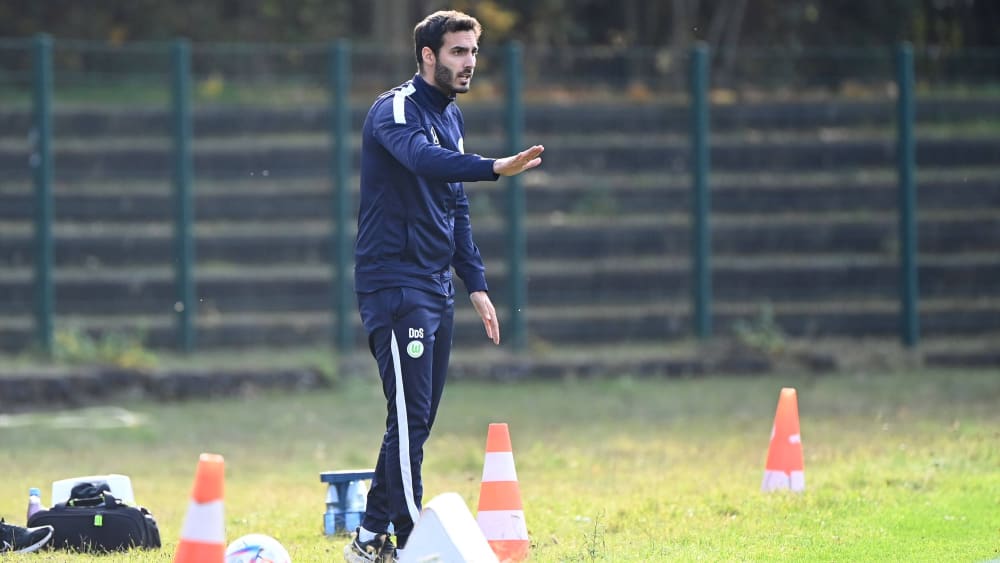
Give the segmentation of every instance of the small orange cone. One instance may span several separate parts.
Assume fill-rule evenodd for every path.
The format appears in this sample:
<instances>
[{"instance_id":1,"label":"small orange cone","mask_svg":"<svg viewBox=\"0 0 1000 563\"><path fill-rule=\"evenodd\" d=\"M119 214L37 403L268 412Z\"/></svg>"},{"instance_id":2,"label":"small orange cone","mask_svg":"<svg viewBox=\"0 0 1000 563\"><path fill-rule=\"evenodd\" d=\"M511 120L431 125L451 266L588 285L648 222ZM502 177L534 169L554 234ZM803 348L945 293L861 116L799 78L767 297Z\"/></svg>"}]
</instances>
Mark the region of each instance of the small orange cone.
<instances>
[{"instance_id":1,"label":"small orange cone","mask_svg":"<svg viewBox=\"0 0 1000 563\"><path fill-rule=\"evenodd\" d=\"M224 563L226 547L224 525L223 495L224 479L224 460L222 455L203 453L200 456L188 510L184 520L179 544L174 559L174 563Z\"/></svg>"},{"instance_id":2,"label":"small orange cone","mask_svg":"<svg viewBox=\"0 0 1000 563\"><path fill-rule=\"evenodd\" d=\"M796 392L795 388L782 388L778 403L772 431L762 486L762 491L770 491L782 489L800 492L805 489L804 468L804 459L801 441Z\"/></svg>"},{"instance_id":3,"label":"small orange cone","mask_svg":"<svg viewBox=\"0 0 1000 563\"><path fill-rule=\"evenodd\" d=\"M478 505L477 522L489 544L500 561L521 561L527 557L530 545L517 478L508 427L507 423L494 423L489 425L480 496Z\"/></svg>"}]
</instances>

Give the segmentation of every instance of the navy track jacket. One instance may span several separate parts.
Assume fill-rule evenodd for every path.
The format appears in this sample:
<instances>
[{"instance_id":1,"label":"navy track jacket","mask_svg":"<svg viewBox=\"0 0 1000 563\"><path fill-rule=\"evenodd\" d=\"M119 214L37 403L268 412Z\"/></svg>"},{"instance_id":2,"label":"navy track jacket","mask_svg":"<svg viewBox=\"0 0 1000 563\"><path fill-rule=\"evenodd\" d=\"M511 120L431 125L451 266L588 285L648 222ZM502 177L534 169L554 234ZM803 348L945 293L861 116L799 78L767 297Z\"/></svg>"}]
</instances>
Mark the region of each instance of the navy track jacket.
<instances>
[{"instance_id":1,"label":"navy track jacket","mask_svg":"<svg viewBox=\"0 0 1000 563\"><path fill-rule=\"evenodd\" d=\"M416 74L413 79L379 96L371 107L364 123L362 141L361 187L357 242L355 249L355 291L367 293L390 287L406 286L444 295L453 293L451 267L455 270L470 292L487 290L484 265L479 250L473 242L468 201L462 182L498 179L493 170L494 159L463 153L464 120L453 96L447 97Z\"/></svg>"}]
</instances>

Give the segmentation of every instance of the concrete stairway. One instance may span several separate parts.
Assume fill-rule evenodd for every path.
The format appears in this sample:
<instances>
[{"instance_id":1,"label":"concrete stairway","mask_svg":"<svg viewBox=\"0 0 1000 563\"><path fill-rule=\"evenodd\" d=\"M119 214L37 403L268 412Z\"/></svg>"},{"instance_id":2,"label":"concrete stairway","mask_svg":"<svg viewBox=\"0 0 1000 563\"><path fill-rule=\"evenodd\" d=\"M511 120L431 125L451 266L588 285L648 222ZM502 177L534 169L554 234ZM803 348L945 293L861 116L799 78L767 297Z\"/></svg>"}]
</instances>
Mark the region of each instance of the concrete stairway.
<instances>
[{"instance_id":1,"label":"concrete stairway","mask_svg":"<svg viewBox=\"0 0 1000 563\"><path fill-rule=\"evenodd\" d=\"M893 340L898 330L895 150L890 101L836 101L739 104L713 107L712 206L714 325L724 335L739 321L753 321L767 308L788 338L871 338ZM524 178L527 194L528 324L532 349L649 346L690 337L690 266L687 113L675 104L540 105L528 107L526 141L546 144L545 165ZM195 122L199 341L202 348L321 345L331 340L331 198L325 113L321 108L253 109L202 108ZM174 338L169 124L162 110L65 109L56 115L56 287L57 327L75 326L94 333L141 330L150 348L171 348ZM1000 128L971 127L982 121L1000 125L1000 99L919 101L918 131L921 322L924 337L1000 343ZM25 111L0 112L0 351L15 352L30 347L32 335L32 194ZM474 231L487 263L494 302L505 313L504 182L469 184ZM494 156L502 151L499 107L466 105L467 150ZM482 328L462 299L456 341L461 347L483 347ZM364 341L352 308L359 350ZM353 112L358 131L363 112Z\"/></svg>"}]
</instances>

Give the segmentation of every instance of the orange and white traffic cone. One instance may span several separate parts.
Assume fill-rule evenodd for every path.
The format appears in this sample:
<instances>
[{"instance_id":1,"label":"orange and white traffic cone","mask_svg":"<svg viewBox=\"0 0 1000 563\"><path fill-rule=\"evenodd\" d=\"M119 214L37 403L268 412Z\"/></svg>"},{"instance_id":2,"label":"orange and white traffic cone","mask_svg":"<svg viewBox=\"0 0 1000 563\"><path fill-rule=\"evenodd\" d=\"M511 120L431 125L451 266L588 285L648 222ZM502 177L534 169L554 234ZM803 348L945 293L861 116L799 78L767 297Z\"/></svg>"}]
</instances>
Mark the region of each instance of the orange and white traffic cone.
<instances>
[{"instance_id":1,"label":"orange and white traffic cone","mask_svg":"<svg viewBox=\"0 0 1000 563\"><path fill-rule=\"evenodd\" d=\"M179 544L175 553L174 563L224 563L226 544L225 540L223 499L224 477L224 460L221 455L202 453L199 460L188 510L184 520Z\"/></svg>"},{"instance_id":2,"label":"orange and white traffic cone","mask_svg":"<svg viewBox=\"0 0 1000 563\"><path fill-rule=\"evenodd\" d=\"M801 441L796 392L795 388L782 388L778 403L772 431L762 486L762 491L770 491L782 489L800 492L805 489L804 466L804 459Z\"/></svg>"},{"instance_id":3,"label":"orange and white traffic cone","mask_svg":"<svg viewBox=\"0 0 1000 563\"><path fill-rule=\"evenodd\" d=\"M527 557L530 545L519 488L510 439L508 425L504 423L489 424L480 496L478 505L477 522L489 544L500 561L521 561Z\"/></svg>"}]
</instances>

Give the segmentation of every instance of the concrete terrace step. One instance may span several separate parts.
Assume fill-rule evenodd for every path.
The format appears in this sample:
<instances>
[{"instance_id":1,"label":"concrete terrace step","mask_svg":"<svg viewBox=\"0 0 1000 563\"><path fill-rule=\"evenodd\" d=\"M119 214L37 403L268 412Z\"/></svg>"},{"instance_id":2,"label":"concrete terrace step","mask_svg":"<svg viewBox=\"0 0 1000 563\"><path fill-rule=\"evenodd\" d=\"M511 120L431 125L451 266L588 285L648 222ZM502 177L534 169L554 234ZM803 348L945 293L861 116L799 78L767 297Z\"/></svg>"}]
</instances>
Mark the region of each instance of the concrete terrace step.
<instances>
[{"instance_id":1,"label":"concrete terrace step","mask_svg":"<svg viewBox=\"0 0 1000 563\"><path fill-rule=\"evenodd\" d=\"M231 397L268 390L297 391L301 392L330 387L330 382L318 368L312 366L296 367L273 366L265 369L242 366L228 366L212 369L171 368L159 370L122 368L113 366L43 366L23 368L16 373L0 375L0 413L40 410L45 411L67 407L78 408L90 405L106 405L109 400L122 399L130 402L140 397L160 401L203 400L209 397ZM106 409L112 416L117 407L95 407Z\"/></svg>"},{"instance_id":2,"label":"concrete terrace step","mask_svg":"<svg viewBox=\"0 0 1000 563\"><path fill-rule=\"evenodd\" d=\"M895 141L888 139L882 141L857 141L853 140L749 143L741 142L713 143L710 157L714 171L799 171L835 170L852 167L891 166L895 155ZM690 150L686 144L643 142L625 146L600 146L590 141L580 144L568 139L563 143L547 146L545 168L549 173L586 171L605 172L646 172L659 170L681 174L690 167ZM196 151L193 158L196 177L202 178L248 178L251 173L265 173L277 179L295 179L325 175L329 172L330 152L326 147L261 147L244 150L207 149ZM103 178L107 179L171 177L172 163L169 150L124 148L112 151L54 150L56 182L69 182L83 178ZM973 139L928 139L917 142L917 161L924 167L959 167L993 165L1000 161L1000 138L981 137ZM22 181L32 176L26 151L0 151L0 169L4 170L6 181ZM504 154L503 146L484 146L476 149L483 154ZM357 151L349 157L350 162L359 162Z\"/></svg>"},{"instance_id":3,"label":"concrete terrace step","mask_svg":"<svg viewBox=\"0 0 1000 563\"><path fill-rule=\"evenodd\" d=\"M729 339L715 339L708 343L650 343L645 345L595 344L584 349L577 347L543 348L516 353L503 347L485 348L458 347L453 351L448 378L459 380L511 380L557 378L570 380L591 377L631 378L636 377L686 377L713 374L735 375L765 373L855 374L916 367L933 368L984 368L1000 366L1000 355L995 346L1000 334L994 334L975 339L924 338L916 350L905 349L894 338L869 338L787 339L780 354L766 354ZM252 350L222 348L199 355L198 367L189 367L189 363L160 353L157 367L133 370L112 366L95 365L23 364L0 375L0 413L80 407L142 397L158 401L174 401L212 397L231 397L263 390L305 392L329 387L332 383L314 364L329 356L337 363L336 378L373 377L374 365L364 349L342 357L321 346ZM274 353L292 359L274 363Z\"/></svg>"},{"instance_id":4,"label":"concrete terrace step","mask_svg":"<svg viewBox=\"0 0 1000 563\"><path fill-rule=\"evenodd\" d=\"M732 217L714 217L711 234L713 254L765 255L778 253L819 255L840 254L875 254L894 258L898 238L896 217L887 215L881 218L853 219L849 217L770 217L765 215L743 220ZM526 249L529 259L553 259L644 256L683 257L690 252L690 228L684 216L672 216L616 219L594 218L569 222L542 220L531 221L526 227ZM202 263L257 264L318 264L332 261L332 228L324 222L292 224L257 223L200 229L196 237L196 255ZM174 255L173 238L170 223L138 225L98 225L91 229L63 225L55 234L55 262L57 266L146 266L172 263ZM990 252L1000 247L1000 222L988 212L980 214L967 213L969 218L930 218L919 221L919 252L928 253ZM34 240L29 228L14 229L8 224L0 242L0 259L8 268L32 263ZM506 228L496 221L483 221L474 225L477 244L488 261L507 254Z\"/></svg>"},{"instance_id":5,"label":"concrete terrace step","mask_svg":"<svg viewBox=\"0 0 1000 563\"><path fill-rule=\"evenodd\" d=\"M730 214L751 213L781 213L824 214L832 212L894 211L898 203L898 187L893 183L846 183L838 185L807 184L767 187L756 185L712 185L711 190L713 212ZM686 211L690 209L690 187L677 184L664 186L634 186L627 178L610 176L606 179L591 177L582 185L553 187L533 182L528 188L527 214L532 215L561 212L588 215ZM232 184L226 194L212 190L202 193L201 185L196 186L195 215L197 222L226 221L328 219L333 216L334 201L329 179L317 177L314 189L264 193L241 190L239 182ZM119 192L84 192L58 191L54 197L57 221L170 221L173 201L168 185L157 193L130 193L126 186ZM919 206L925 209L1000 208L1000 168L994 178L963 179L960 174L949 180L921 181L916 188ZM0 220L30 219L34 211L34 195L26 189L20 193L0 193ZM468 186L473 202L480 208L499 210L505 206L506 184L502 183ZM351 183L355 187L353 199L357 200L356 182Z\"/></svg>"},{"instance_id":6,"label":"concrete terrace step","mask_svg":"<svg viewBox=\"0 0 1000 563\"><path fill-rule=\"evenodd\" d=\"M736 321L754 321L768 305L788 337L897 336L899 323L897 199L893 99L714 105L712 109L712 172L713 320L717 333L728 333ZM535 350L609 348L680 341L690 337L690 169L687 106L658 103L529 106L527 140L544 139L547 149L544 168L527 175L527 317L531 343ZM226 109L200 107L195 116L199 344L209 350L328 344L332 337L330 146L326 108ZM67 111L56 114L56 322L59 327L78 325L89 331L133 330L146 335L150 346L167 349L175 343L171 169L168 112L161 108L141 112ZM1000 333L1000 181L1000 139L991 123L1000 122L1000 100L919 100L918 142L920 305L922 335L985 340ZM0 111L0 349L23 350L32 340L33 202L26 113ZM503 320L506 295L504 214L507 182L469 185L477 241L489 263L491 287ZM502 107L465 105L471 149L486 155L503 152ZM487 351L481 324L464 300L459 306L456 344ZM358 350L364 353L364 342L354 309L350 311ZM356 164L357 133L365 107L352 112Z\"/></svg>"},{"instance_id":7,"label":"concrete terrace step","mask_svg":"<svg viewBox=\"0 0 1000 563\"><path fill-rule=\"evenodd\" d=\"M682 340L691 336L691 320L685 302L660 300L641 304L625 305L580 305L572 307L532 306L527 312L528 340L536 347L608 345L641 345ZM308 313L231 313L207 312L198 318L198 343L203 349L275 347L330 344L333 318L327 310ZM899 303L892 300L868 300L855 302L773 304L774 321L786 336L816 338L839 337L867 337L890 338L898 335ZM946 300L927 300L921 303L921 334L928 338L961 337L979 338L1000 332L1000 301L994 299L962 304ZM128 331L143 335L145 344L154 349L172 348L176 341L176 329L169 313L131 317L75 316L62 319L61 325L99 333ZM458 347L487 347L481 321L475 317L468 304L461 304L457 313L454 340ZM713 323L718 334L727 334L738 321L752 322L759 317L759 305L721 303L714 308ZM30 347L34 333L29 317L14 317L0 327L0 350L17 351ZM353 310L351 316L357 349L363 350L365 339Z\"/></svg>"},{"instance_id":8,"label":"concrete terrace step","mask_svg":"<svg viewBox=\"0 0 1000 563\"><path fill-rule=\"evenodd\" d=\"M799 373L850 374L916 367L932 368L983 368L1000 366L1000 354L994 344L1000 341L1000 333L976 339L924 338L919 349L906 350L893 338L871 338L787 339L781 353L770 355L741 345L738 341L718 338L707 344L590 345L586 349L565 347L538 349L517 353L500 348L459 348L453 351L449 377L458 380L511 380L557 378L570 380L589 377L630 377L686 377L713 374ZM202 358L195 368L162 353L157 367L133 370L113 366L91 365L26 364L0 374L0 414L105 404L118 400L144 398L159 401L174 401L212 397L231 397L263 390L305 392L330 387L331 381L307 358L330 357L338 364L336 378L373 377L374 364L365 351L339 357L320 346L260 350L222 349L198 355ZM270 359L276 353L295 359L277 363ZM270 361L258 364L260 357L268 357Z\"/></svg>"},{"instance_id":9,"label":"concrete terrace step","mask_svg":"<svg viewBox=\"0 0 1000 563\"><path fill-rule=\"evenodd\" d=\"M819 259L762 256L754 259L721 257L713 262L712 285L714 300L721 302L801 302L861 299L867 297L896 299L899 270L894 261L877 256L854 256ZM529 304L572 307L578 304L634 304L666 298L684 300L692 293L692 278L687 260L630 260L618 259L602 261L530 261L526 270ZM203 308L231 313L276 312L306 312L327 309L332 302L332 271L325 267L272 267L260 268L207 269L197 274L197 295ZM60 315L99 314L123 316L171 311L176 297L174 274L169 268L143 269L80 269L55 272L55 304ZM918 269L922 299L976 300L1000 296L1000 264L991 255L958 256L923 257ZM30 314L33 295L30 270L24 269L0 277L0 315ZM498 296L507 296L508 288L504 265L489 265L491 291Z\"/></svg>"},{"instance_id":10,"label":"concrete terrace step","mask_svg":"<svg viewBox=\"0 0 1000 563\"><path fill-rule=\"evenodd\" d=\"M822 127L873 125L891 125L894 118L894 100L887 98L880 100L836 100L795 101L791 100L713 104L710 109L713 130L748 128L804 129ZM624 106L620 103L587 102L583 103L530 103L525 106L525 119L532 131L540 133L600 133L616 130L638 133L668 130L687 131L691 112L686 104L652 102ZM329 126L329 108L325 106L303 106L291 108L231 108L221 107L197 108L194 113L194 132L207 135L268 134L305 131L326 132ZM55 108L54 129L68 136L145 136L156 130L169 135L172 118L165 107L130 108L125 110L110 106L72 109ZM977 121L985 119L1000 119L1000 103L994 98L959 98L951 99L918 97L916 108L918 123ZM503 122L504 109L500 104L462 103L467 130L479 132L499 130ZM0 110L0 130L26 135L31 126L29 111ZM369 105L365 104L351 108L351 130L359 131Z\"/></svg>"},{"instance_id":11,"label":"concrete terrace step","mask_svg":"<svg viewBox=\"0 0 1000 563\"><path fill-rule=\"evenodd\" d=\"M1000 340L1000 334L994 333L977 338L923 338L918 349L905 349L896 338L862 338L786 339L779 354L770 355L748 348L733 340L717 338L707 343L684 342L636 345L596 344L586 347L555 347L514 355L499 349L485 349L472 351L453 351L450 377L504 379L551 377L558 378L600 377L683 376L718 373L736 374L766 372L819 373L835 372L850 373L909 368L919 365L926 367L975 368L1000 366L1000 354L996 347ZM351 365L367 366L357 358Z\"/></svg>"}]
</instances>

